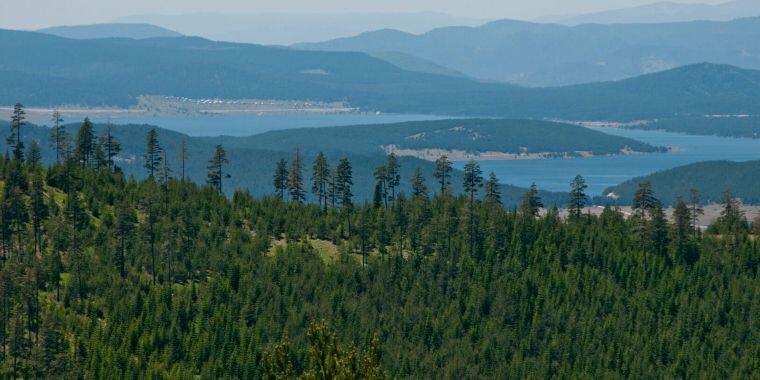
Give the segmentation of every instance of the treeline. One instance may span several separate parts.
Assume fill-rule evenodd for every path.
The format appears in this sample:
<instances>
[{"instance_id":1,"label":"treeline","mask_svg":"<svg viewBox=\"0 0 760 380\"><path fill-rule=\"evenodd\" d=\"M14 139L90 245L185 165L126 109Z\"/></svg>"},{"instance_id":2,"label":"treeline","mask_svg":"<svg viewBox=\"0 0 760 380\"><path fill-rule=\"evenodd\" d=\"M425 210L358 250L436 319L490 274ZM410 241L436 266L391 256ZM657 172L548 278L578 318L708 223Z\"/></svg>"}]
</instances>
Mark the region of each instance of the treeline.
<instances>
[{"instance_id":1,"label":"treeline","mask_svg":"<svg viewBox=\"0 0 760 380\"><path fill-rule=\"evenodd\" d=\"M83 129L62 161L43 168L33 150L16 137L6 158L0 158L0 377L33 378L219 378L331 378L434 377L438 378L585 377L752 377L760 367L760 327L752 317L760 312L759 287L760 249L732 198L727 201L722 219L706 233L696 228L693 217L699 210L682 201L672 222L664 218L661 204L648 184L637 190L635 213L630 218L609 207L599 217L584 213L585 185L579 176L573 182L568 216L563 218L554 207L541 215L542 202L535 188L527 192L516 211L501 208L495 177L484 178L475 162L465 167L461 195L451 191L450 162L439 159L435 179L443 191L434 193L418 180L413 193L398 192L393 155L377 171L377 190L371 203L351 199L351 162L341 160L334 169L320 159L313 163L313 178L305 179L298 151L278 168L272 182L278 194L260 199L238 190L231 198L223 196L226 158L221 146L209 161L209 182L201 187L166 167L160 142L149 133L143 163L148 176L139 181L127 177L107 161L99 162L98 142ZM320 202L302 203L306 190L318 193ZM23 113L17 112L12 128L23 127Z\"/></svg>"}]
</instances>

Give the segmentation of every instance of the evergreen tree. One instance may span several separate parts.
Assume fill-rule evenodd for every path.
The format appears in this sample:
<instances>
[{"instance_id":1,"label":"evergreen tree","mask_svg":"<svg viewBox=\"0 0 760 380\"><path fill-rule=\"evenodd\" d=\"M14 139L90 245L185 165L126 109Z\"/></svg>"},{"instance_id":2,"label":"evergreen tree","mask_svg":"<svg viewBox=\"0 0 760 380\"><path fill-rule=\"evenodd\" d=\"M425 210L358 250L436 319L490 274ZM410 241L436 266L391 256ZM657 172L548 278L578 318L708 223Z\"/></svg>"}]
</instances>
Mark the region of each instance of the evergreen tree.
<instances>
[{"instance_id":1,"label":"evergreen tree","mask_svg":"<svg viewBox=\"0 0 760 380\"><path fill-rule=\"evenodd\" d=\"M586 205L588 201L588 197L586 194L586 190L588 187L585 182L585 179L581 175L577 175L573 180L571 184L571 190L569 194L568 205L568 210L569 216L573 219L579 219L582 213L583 209Z\"/></svg>"},{"instance_id":2,"label":"evergreen tree","mask_svg":"<svg viewBox=\"0 0 760 380\"><path fill-rule=\"evenodd\" d=\"M382 199L382 203L385 208L387 208L388 202L388 168L384 163L377 167L374 173L376 184L375 188L377 193L380 197Z\"/></svg>"},{"instance_id":3,"label":"evergreen tree","mask_svg":"<svg viewBox=\"0 0 760 380\"><path fill-rule=\"evenodd\" d=\"M671 250L676 260L681 260L691 264L692 260L692 250L691 237L694 230L693 221L690 208L681 197L678 197L673 210L673 224L671 230L671 240L673 247Z\"/></svg>"},{"instance_id":4,"label":"evergreen tree","mask_svg":"<svg viewBox=\"0 0 760 380\"><path fill-rule=\"evenodd\" d=\"M417 167L412 177L411 182L412 193L415 198L428 198L428 190L426 181L423 175L420 167Z\"/></svg>"},{"instance_id":5,"label":"evergreen tree","mask_svg":"<svg viewBox=\"0 0 760 380\"><path fill-rule=\"evenodd\" d=\"M699 232L699 216L704 215L704 210L701 205L700 195L697 189L692 188L690 191L689 201L691 210L690 213L691 214L694 237L697 237Z\"/></svg>"},{"instance_id":6,"label":"evergreen tree","mask_svg":"<svg viewBox=\"0 0 760 380\"><path fill-rule=\"evenodd\" d=\"M216 145L214 156L209 162L208 171L208 183L220 192L222 192L223 179L230 178L229 174L224 172L224 166L229 162L226 156L226 152L221 145Z\"/></svg>"},{"instance_id":7,"label":"evergreen tree","mask_svg":"<svg viewBox=\"0 0 760 380\"><path fill-rule=\"evenodd\" d=\"M40 150L39 145L33 140L29 147L29 148L26 154L26 163L28 167L32 168L32 170L36 171L41 168L41 164L42 158Z\"/></svg>"},{"instance_id":8,"label":"evergreen tree","mask_svg":"<svg viewBox=\"0 0 760 380\"><path fill-rule=\"evenodd\" d=\"M185 167L186 161L188 157L186 140L183 138L180 143L179 151L180 167L180 180L184 182L185 180Z\"/></svg>"},{"instance_id":9,"label":"evergreen tree","mask_svg":"<svg viewBox=\"0 0 760 380\"><path fill-rule=\"evenodd\" d=\"M524 217L530 219L534 218L539 215L540 209L544 207L542 200L539 196L537 186L533 182L530 188L521 198L519 209L519 213Z\"/></svg>"},{"instance_id":10,"label":"evergreen tree","mask_svg":"<svg viewBox=\"0 0 760 380\"><path fill-rule=\"evenodd\" d=\"M401 181L400 174L400 165L398 161L397 157L394 153L390 153L386 159L385 171L386 177L386 185L390 191L389 198L390 201L395 202L396 200L396 190L399 185Z\"/></svg>"},{"instance_id":11,"label":"evergreen tree","mask_svg":"<svg viewBox=\"0 0 760 380\"><path fill-rule=\"evenodd\" d=\"M128 244L132 232L137 221L134 212L126 200L121 200L117 205L115 219L115 230L119 245L116 256L116 265L121 276L125 277L127 272L125 267Z\"/></svg>"},{"instance_id":12,"label":"evergreen tree","mask_svg":"<svg viewBox=\"0 0 760 380\"><path fill-rule=\"evenodd\" d=\"M34 236L34 242L35 252L39 253L41 250L41 244L42 236L41 231L44 220L48 217L48 207L45 201L44 186L44 180L41 172L32 176L30 191L30 200L29 205L31 213L32 225Z\"/></svg>"},{"instance_id":13,"label":"evergreen tree","mask_svg":"<svg viewBox=\"0 0 760 380\"><path fill-rule=\"evenodd\" d=\"M722 233L725 234L734 236L741 232L745 232L747 230L746 221L744 213L741 209L741 204L737 199L733 197L730 191L724 191L721 202L722 206L721 214L716 223Z\"/></svg>"},{"instance_id":14,"label":"evergreen tree","mask_svg":"<svg viewBox=\"0 0 760 380\"><path fill-rule=\"evenodd\" d=\"M653 246L654 252L659 255L664 255L665 252L668 245L668 226L664 211L661 203L658 200L654 205L650 212L650 229L649 233L650 235L649 240Z\"/></svg>"},{"instance_id":15,"label":"evergreen tree","mask_svg":"<svg viewBox=\"0 0 760 380\"><path fill-rule=\"evenodd\" d=\"M14 159L10 164L5 182L2 187L3 195L1 199L2 203L2 208L0 208L2 215L1 221L11 234L16 237L17 245L16 250L19 257L23 254L25 225L28 220L28 211L26 202L24 198L27 187L27 178L26 173L23 169L22 164L19 160Z\"/></svg>"},{"instance_id":16,"label":"evergreen tree","mask_svg":"<svg viewBox=\"0 0 760 380\"><path fill-rule=\"evenodd\" d=\"M320 152L314 162L311 180L312 180L312 191L317 197L319 205L325 210L327 210L328 202L328 185L330 174L330 167L324 154Z\"/></svg>"},{"instance_id":17,"label":"evergreen tree","mask_svg":"<svg viewBox=\"0 0 760 380\"><path fill-rule=\"evenodd\" d=\"M162 154L163 150L160 145L158 139L158 135L156 129L151 129L146 136L146 150L143 156L145 162L144 167L147 171L149 179L154 179L154 175L160 170L163 158Z\"/></svg>"},{"instance_id":18,"label":"evergreen tree","mask_svg":"<svg viewBox=\"0 0 760 380\"><path fill-rule=\"evenodd\" d=\"M104 151L105 161L106 166L111 169L115 169L115 159L119 154L121 150L121 145L111 133L111 126L109 122L106 130L106 134L100 138L100 145Z\"/></svg>"},{"instance_id":19,"label":"evergreen tree","mask_svg":"<svg viewBox=\"0 0 760 380\"><path fill-rule=\"evenodd\" d=\"M304 187L302 176L303 165L301 159L300 151L297 147L294 151L289 170L287 180L287 188L292 201L299 203L303 203L305 201L306 193Z\"/></svg>"},{"instance_id":20,"label":"evergreen tree","mask_svg":"<svg viewBox=\"0 0 760 380\"><path fill-rule=\"evenodd\" d=\"M468 240L469 252L472 257L474 252L475 238L475 202L478 191L483 185L482 171L479 166L475 161L471 161L464 166L464 177L463 188L469 198L468 217L468 232L469 238Z\"/></svg>"},{"instance_id":21,"label":"evergreen tree","mask_svg":"<svg viewBox=\"0 0 760 380\"><path fill-rule=\"evenodd\" d=\"M60 162L67 158L68 153L69 137L64 124L63 123L63 118L58 110L54 110L52 116L52 125L50 139L50 143L56 154L56 162Z\"/></svg>"},{"instance_id":22,"label":"evergreen tree","mask_svg":"<svg viewBox=\"0 0 760 380\"><path fill-rule=\"evenodd\" d=\"M345 208L350 208L353 204L352 199L353 195L352 191L353 179L352 166L347 158L341 158L336 169L336 193L342 207Z\"/></svg>"},{"instance_id":23,"label":"evergreen tree","mask_svg":"<svg viewBox=\"0 0 760 380\"><path fill-rule=\"evenodd\" d=\"M22 104L16 103L14 106L13 112L11 117L10 130L10 134L6 141L9 147L13 147L12 154L14 159L20 161L24 161L24 145L21 136L21 132L22 128L25 124L26 113Z\"/></svg>"},{"instance_id":24,"label":"evergreen tree","mask_svg":"<svg viewBox=\"0 0 760 380\"><path fill-rule=\"evenodd\" d=\"M634 195L632 207L634 214L644 221L650 211L656 207L659 202L655 197L650 182L646 181L646 182L639 183L638 188Z\"/></svg>"},{"instance_id":25,"label":"evergreen tree","mask_svg":"<svg viewBox=\"0 0 760 380\"><path fill-rule=\"evenodd\" d=\"M501 197L500 184L495 174L496 173L491 172L488 179L485 184L485 200L491 204L502 205Z\"/></svg>"},{"instance_id":26,"label":"evergreen tree","mask_svg":"<svg viewBox=\"0 0 760 380\"><path fill-rule=\"evenodd\" d=\"M106 156L106 153L102 144L96 142L94 146L92 161L94 168L99 170L108 167L108 160Z\"/></svg>"},{"instance_id":27,"label":"evergreen tree","mask_svg":"<svg viewBox=\"0 0 760 380\"><path fill-rule=\"evenodd\" d=\"M433 176L437 179L440 185L440 194L444 195L450 183L449 181L453 170L451 161L449 161L447 156L444 155L437 159L435 163L435 171Z\"/></svg>"},{"instance_id":28,"label":"evergreen tree","mask_svg":"<svg viewBox=\"0 0 760 380\"><path fill-rule=\"evenodd\" d=\"M383 199L383 197L384 191L382 182L378 181L376 181L376 182L373 194L373 201L372 206L376 209L380 208L384 206Z\"/></svg>"},{"instance_id":29,"label":"evergreen tree","mask_svg":"<svg viewBox=\"0 0 760 380\"><path fill-rule=\"evenodd\" d=\"M273 184L275 189L275 193L279 196L280 199L284 199L285 193L287 191L288 175L287 163L285 159L280 159L277 164L273 178Z\"/></svg>"},{"instance_id":30,"label":"evergreen tree","mask_svg":"<svg viewBox=\"0 0 760 380\"><path fill-rule=\"evenodd\" d=\"M76 160L84 167L92 165L93 158L95 151L96 144L94 131L94 127L91 121L86 117L77 134L75 156Z\"/></svg>"}]
</instances>

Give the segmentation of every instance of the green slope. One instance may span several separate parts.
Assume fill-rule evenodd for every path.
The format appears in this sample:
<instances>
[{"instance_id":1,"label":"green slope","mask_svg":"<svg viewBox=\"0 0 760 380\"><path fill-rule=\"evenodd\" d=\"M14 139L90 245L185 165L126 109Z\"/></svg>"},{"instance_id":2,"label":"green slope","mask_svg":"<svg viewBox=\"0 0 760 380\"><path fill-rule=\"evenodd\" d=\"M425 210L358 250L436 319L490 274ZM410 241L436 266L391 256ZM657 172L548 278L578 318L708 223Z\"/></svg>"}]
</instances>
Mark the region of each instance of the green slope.
<instances>
[{"instance_id":1,"label":"green slope","mask_svg":"<svg viewBox=\"0 0 760 380\"><path fill-rule=\"evenodd\" d=\"M654 173L649 175L633 179L605 190L604 194L614 193L621 197L615 202L610 199L598 198L596 203L614 203L629 204L640 182L650 181L657 197L667 204L672 204L678 196L688 199L691 189L697 189L701 194L703 203L719 203L722 195L725 191L730 191L733 195L748 204L760 204L760 161L737 162L725 161L712 161L692 164Z\"/></svg>"},{"instance_id":2,"label":"green slope","mask_svg":"<svg viewBox=\"0 0 760 380\"><path fill-rule=\"evenodd\" d=\"M370 200L374 189L375 182L373 172L385 159L385 154L379 149L370 150L358 149L335 149L321 137L305 140L304 130L293 130L293 138L272 139L266 134L248 137L224 137L212 138L190 137L173 131L157 128L160 143L166 149L168 162L175 176L179 176L179 149L182 139L186 141L189 157L186 161L186 177L203 184L206 180L208 160L212 157L216 144L222 143L226 148L230 162L228 170L232 177L224 185L230 195L234 189L246 189L258 196L273 194L272 177L277 161L283 158L289 161L296 146L301 149L304 162L304 179L308 181L312 163L319 151L324 151L333 166L341 157L348 157L352 163L354 175L354 193L358 199ZM145 178L142 156L145 150L145 136L152 126L146 125L113 125L112 133L124 147L117 165L127 174L139 178ZM429 189L437 189L432 176L435 163L411 157L400 157L402 183L399 190L410 193L410 177L418 166L428 180ZM33 139L42 147L43 161L49 163L54 160L54 152L48 146L49 128L31 125L24 128L22 138L28 146ZM502 189L506 206L515 206L526 189L505 184ZM541 195L547 205L562 204L566 201L566 194L541 191ZM462 174L456 170L452 177L452 188L457 192L461 190ZM79 125L74 124L67 126L68 132L75 135ZM324 130L333 130L334 128L308 129L317 136ZM96 125L96 134L104 135L105 125ZM0 151L6 151L5 139L0 142ZM8 128L0 123L0 128ZM287 136L288 132L280 135Z\"/></svg>"},{"instance_id":3,"label":"green slope","mask_svg":"<svg viewBox=\"0 0 760 380\"><path fill-rule=\"evenodd\" d=\"M541 153L570 154L582 151L600 155L617 153L626 148L640 152L655 152L662 149L632 139L614 136L582 127L568 124L530 120L490 119L453 119L449 120L421 121L376 125L294 129L268 132L245 138L223 138L224 145L265 148L275 146L294 148L298 146L308 152L324 151L375 154L383 152L382 147L393 145L400 149L419 150L429 149L458 150L474 153L493 152L516 153Z\"/></svg>"}]
</instances>

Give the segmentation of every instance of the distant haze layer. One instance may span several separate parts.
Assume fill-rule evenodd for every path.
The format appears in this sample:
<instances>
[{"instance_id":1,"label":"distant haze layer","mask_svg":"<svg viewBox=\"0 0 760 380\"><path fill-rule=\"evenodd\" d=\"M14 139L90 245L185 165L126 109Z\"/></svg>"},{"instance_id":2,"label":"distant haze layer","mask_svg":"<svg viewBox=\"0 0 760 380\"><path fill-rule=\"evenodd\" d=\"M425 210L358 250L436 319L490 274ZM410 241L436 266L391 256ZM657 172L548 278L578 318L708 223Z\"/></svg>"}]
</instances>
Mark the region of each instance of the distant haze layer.
<instances>
[{"instance_id":1,"label":"distant haze layer","mask_svg":"<svg viewBox=\"0 0 760 380\"><path fill-rule=\"evenodd\" d=\"M394 29L412 33L423 33L435 28L452 25L461 25L474 26L488 21L484 19L457 17L435 12L422 12L420 13L367 13L321 14L276 13L266 14L234 14L202 13L183 15L142 15L119 18L117 22L149 23L180 32L186 35L200 36L214 40L251 43L284 45L310 41L319 41L358 34L363 32L380 29Z\"/></svg>"}]
</instances>

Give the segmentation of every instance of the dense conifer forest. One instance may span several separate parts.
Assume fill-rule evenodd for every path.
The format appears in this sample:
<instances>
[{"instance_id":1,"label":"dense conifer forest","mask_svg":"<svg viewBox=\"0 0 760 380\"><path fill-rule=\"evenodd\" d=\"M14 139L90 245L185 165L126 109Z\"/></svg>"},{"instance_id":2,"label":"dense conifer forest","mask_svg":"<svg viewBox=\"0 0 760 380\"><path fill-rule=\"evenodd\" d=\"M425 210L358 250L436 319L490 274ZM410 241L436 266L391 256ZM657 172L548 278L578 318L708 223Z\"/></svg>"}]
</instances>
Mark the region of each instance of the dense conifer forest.
<instances>
[{"instance_id":1,"label":"dense conifer forest","mask_svg":"<svg viewBox=\"0 0 760 380\"><path fill-rule=\"evenodd\" d=\"M535 187L525 193L518 209L502 208L498 182L472 162L465 167L458 192L452 190L451 164L443 157L435 164L434 191L420 172L402 178L392 154L376 172L376 190L371 202L357 202L352 193L354 169L349 159L336 157L336 168L327 168L324 155L305 162L298 153L271 168L272 196L254 197L242 190L225 197L228 157L220 144L209 157L192 157L208 166L208 182L203 185L184 179L184 165L168 167L160 138L152 131L145 137L144 180L127 178L113 160L121 145L108 134L99 139L87 123L72 137L54 128L50 147L22 141L23 110L18 108L10 125L9 148L0 166L0 377L23 378L505 378L583 377L751 378L760 372L760 280L760 249L752 228L728 196L723 216L705 233L695 228L692 217L700 208L678 200L672 221L666 220L655 190L647 183L638 185L631 217L609 207L598 217L582 212L587 200L582 176L572 181L567 218L554 208L540 213L543 204ZM40 150L55 149L56 164L42 166ZM410 182L411 192L398 192L400 182ZM306 193L314 194L317 202L304 203Z\"/></svg>"}]
</instances>

